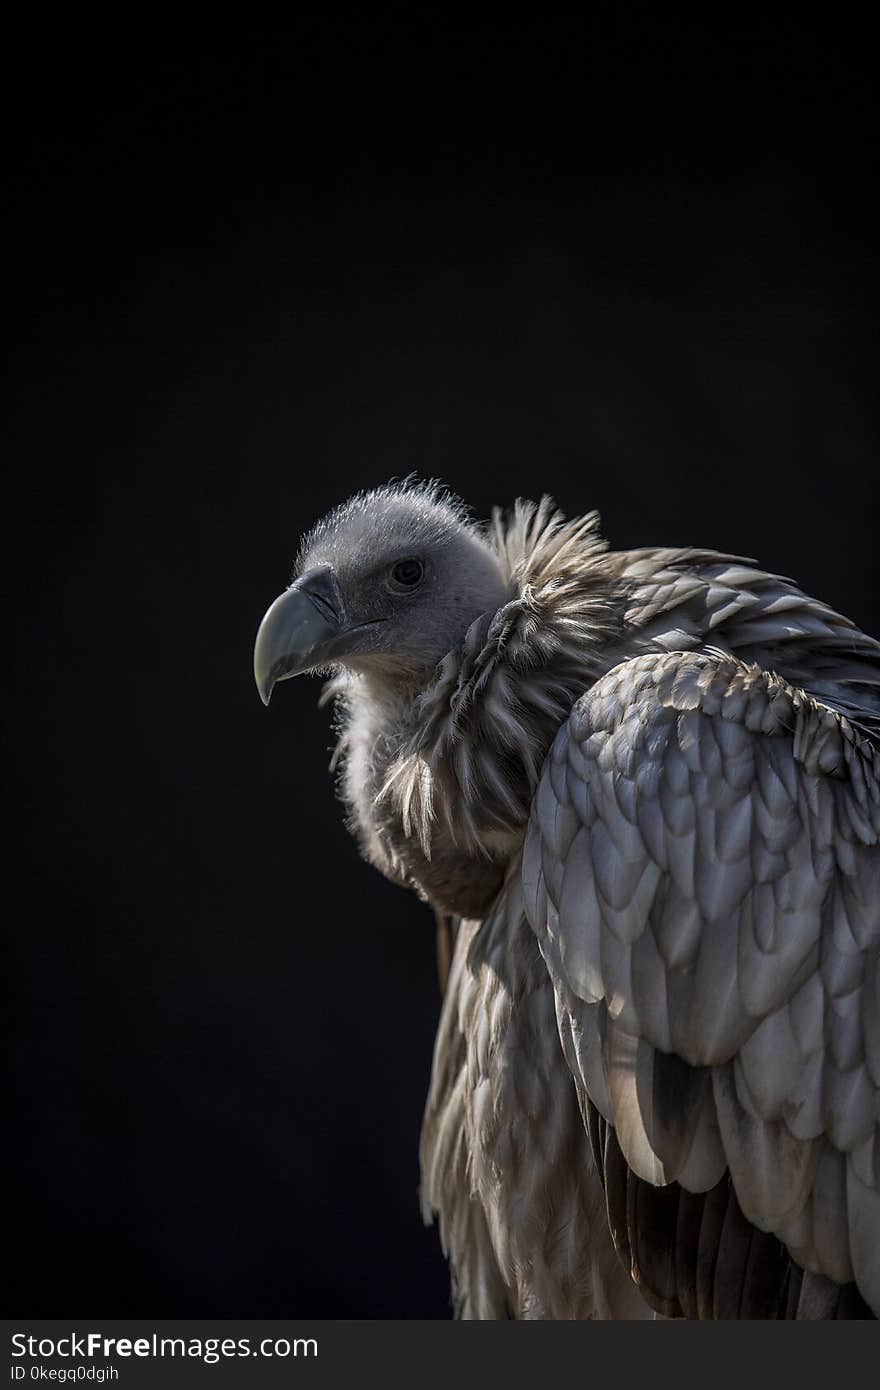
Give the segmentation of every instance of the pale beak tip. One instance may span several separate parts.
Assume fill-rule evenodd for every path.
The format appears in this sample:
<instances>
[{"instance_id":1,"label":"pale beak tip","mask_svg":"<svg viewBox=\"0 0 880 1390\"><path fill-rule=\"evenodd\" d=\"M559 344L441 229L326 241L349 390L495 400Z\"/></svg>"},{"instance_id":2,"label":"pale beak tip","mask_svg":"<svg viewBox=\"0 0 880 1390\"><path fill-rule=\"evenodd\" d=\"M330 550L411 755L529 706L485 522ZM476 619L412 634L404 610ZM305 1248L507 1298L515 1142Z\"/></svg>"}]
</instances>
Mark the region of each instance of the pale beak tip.
<instances>
[{"instance_id":1,"label":"pale beak tip","mask_svg":"<svg viewBox=\"0 0 880 1390\"><path fill-rule=\"evenodd\" d=\"M259 671L255 669L254 674L255 683L262 703L267 708L270 702L275 683L275 679L269 679L264 671Z\"/></svg>"}]
</instances>

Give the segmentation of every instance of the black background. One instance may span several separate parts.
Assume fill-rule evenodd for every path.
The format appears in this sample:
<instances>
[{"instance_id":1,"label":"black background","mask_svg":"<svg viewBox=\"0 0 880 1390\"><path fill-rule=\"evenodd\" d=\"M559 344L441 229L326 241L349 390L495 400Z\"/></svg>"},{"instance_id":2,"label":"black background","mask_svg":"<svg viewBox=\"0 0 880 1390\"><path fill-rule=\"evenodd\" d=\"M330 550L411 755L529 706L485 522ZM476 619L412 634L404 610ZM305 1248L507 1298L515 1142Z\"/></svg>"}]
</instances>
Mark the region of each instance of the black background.
<instances>
[{"instance_id":1,"label":"black background","mask_svg":"<svg viewBox=\"0 0 880 1390\"><path fill-rule=\"evenodd\" d=\"M427 911L358 861L326 776L330 733L314 682L291 682L265 712L253 687L250 652L259 616L287 581L300 531L354 489L411 471L444 478L483 516L494 503L549 490L570 514L598 506L613 545L696 543L756 556L876 632L876 443L872 407L875 331L872 46L841 13L830 28L742 19L710 32L595 6L588 16L463 26L429 10L334 22L307 17L286 33L87 28L20 33L6 46L11 227L7 332L15 391L4 501L12 569L7 751L13 774L7 961L15 1011L14 1074L4 1105L13 1160L10 1312L32 1315L446 1317L448 1280L436 1236L417 1215L417 1140L438 1005Z\"/></svg>"}]
</instances>

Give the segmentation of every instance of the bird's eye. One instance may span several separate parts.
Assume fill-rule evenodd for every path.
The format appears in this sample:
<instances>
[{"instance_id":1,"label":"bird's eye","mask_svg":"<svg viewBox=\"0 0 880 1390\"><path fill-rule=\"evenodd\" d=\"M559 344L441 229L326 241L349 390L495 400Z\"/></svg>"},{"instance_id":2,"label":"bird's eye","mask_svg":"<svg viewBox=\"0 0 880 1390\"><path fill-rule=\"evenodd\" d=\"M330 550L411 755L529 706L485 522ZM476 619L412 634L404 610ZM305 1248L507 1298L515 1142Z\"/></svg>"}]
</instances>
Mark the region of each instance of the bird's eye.
<instances>
[{"instance_id":1,"label":"bird's eye","mask_svg":"<svg viewBox=\"0 0 880 1390\"><path fill-rule=\"evenodd\" d=\"M424 573L424 566L420 560L413 558L407 558L396 563L390 570L390 579L392 587L398 590L413 590L420 582Z\"/></svg>"}]
</instances>

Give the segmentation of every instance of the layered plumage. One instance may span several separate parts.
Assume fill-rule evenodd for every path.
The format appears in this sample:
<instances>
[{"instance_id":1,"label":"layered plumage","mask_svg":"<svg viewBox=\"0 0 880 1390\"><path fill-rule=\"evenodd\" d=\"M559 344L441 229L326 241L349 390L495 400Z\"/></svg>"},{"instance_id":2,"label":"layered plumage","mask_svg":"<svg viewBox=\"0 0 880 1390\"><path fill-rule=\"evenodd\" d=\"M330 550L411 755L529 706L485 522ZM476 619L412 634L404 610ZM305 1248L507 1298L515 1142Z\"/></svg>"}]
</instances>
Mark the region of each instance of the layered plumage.
<instances>
[{"instance_id":1,"label":"layered plumage","mask_svg":"<svg viewBox=\"0 0 880 1390\"><path fill-rule=\"evenodd\" d=\"M421 1141L425 1216L438 1215L459 1314L466 1317L870 1316L880 1305L880 644L787 581L737 558L699 550L608 551L594 515L568 523L549 504L522 504L481 533L436 492L403 488L370 493L328 518L304 545L299 572L331 566L342 611L365 611L379 634L321 663L335 667L342 794L365 855L390 877L413 888L457 928ZM379 578L405 554L422 566L419 594L378 600ZM425 626L425 661L417 660L419 624Z\"/></svg>"}]
</instances>

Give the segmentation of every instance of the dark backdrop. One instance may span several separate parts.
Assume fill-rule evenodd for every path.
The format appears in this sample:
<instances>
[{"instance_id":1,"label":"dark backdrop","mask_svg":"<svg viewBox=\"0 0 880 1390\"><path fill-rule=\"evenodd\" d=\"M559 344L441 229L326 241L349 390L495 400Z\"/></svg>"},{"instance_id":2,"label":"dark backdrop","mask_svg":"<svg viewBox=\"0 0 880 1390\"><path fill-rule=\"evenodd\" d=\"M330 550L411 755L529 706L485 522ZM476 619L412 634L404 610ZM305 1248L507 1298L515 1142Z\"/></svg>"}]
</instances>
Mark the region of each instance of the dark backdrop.
<instances>
[{"instance_id":1,"label":"dark backdrop","mask_svg":"<svg viewBox=\"0 0 880 1390\"><path fill-rule=\"evenodd\" d=\"M299 533L351 490L414 470L443 478L484 515L492 504L549 490L569 513L598 506L613 544L696 543L756 556L877 632L874 365L872 50L864 34L744 22L726 32L677 28L595 7L590 18L459 28L430 11L335 23L306 18L291 32L213 36L75 29L19 35L7 50L15 146L6 168L16 240L6 263L16 315L6 320L16 386L5 497L14 602L6 747L14 776L7 960L16 1020L7 1148L14 1159L10 1312L33 1315L447 1316L447 1276L436 1238L417 1215L417 1140L438 1006L428 912L358 861L327 777L329 731L314 682L290 683L264 711L251 681L251 645L261 613L287 580Z\"/></svg>"}]
</instances>

